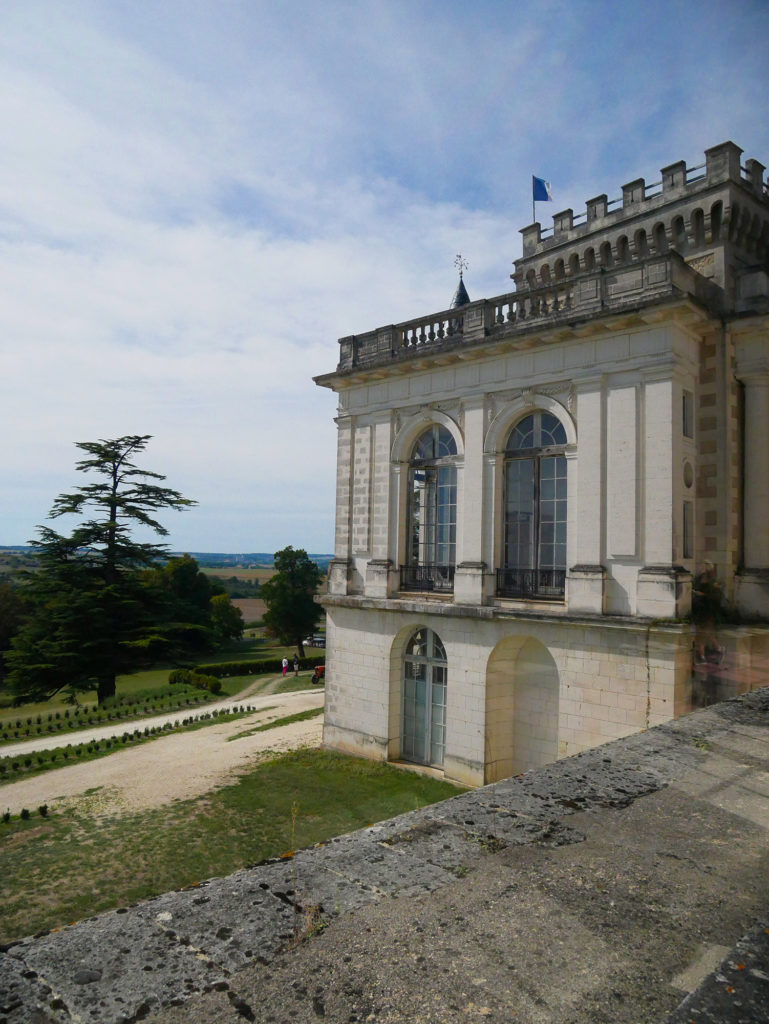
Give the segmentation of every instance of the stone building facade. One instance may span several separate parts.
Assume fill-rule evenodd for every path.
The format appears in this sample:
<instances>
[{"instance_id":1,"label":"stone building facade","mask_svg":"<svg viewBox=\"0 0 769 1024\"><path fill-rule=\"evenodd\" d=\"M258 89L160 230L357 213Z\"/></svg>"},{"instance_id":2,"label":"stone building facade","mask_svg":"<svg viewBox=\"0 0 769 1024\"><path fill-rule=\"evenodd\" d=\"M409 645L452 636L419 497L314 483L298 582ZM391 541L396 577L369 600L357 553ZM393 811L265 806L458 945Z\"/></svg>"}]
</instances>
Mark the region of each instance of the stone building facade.
<instances>
[{"instance_id":1,"label":"stone building facade","mask_svg":"<svg viewBox=\"0 0 769 1024\"><path fill-rule=\"evenodd\" d=\"M420 763L470 786L493 781L683 714L693 702L692 583L702 563L712 562L728 603L754 625L728 629L726 689L736 693L755 684L750 672L767 651L769 584L769 194L762 165L729 141L707 151L702 166L669 165L654 186L640 179L623 186L621 199L591 198L584 213L560 212L545 233L537 222L523 230L523 255L515 264L513 292L470 302L463 284L448 310L341 339L337 369L315 380L339 394L336 533L327 598L327 689L324 737L326 746L382 759Z\"/></svg>"}]
</instances>

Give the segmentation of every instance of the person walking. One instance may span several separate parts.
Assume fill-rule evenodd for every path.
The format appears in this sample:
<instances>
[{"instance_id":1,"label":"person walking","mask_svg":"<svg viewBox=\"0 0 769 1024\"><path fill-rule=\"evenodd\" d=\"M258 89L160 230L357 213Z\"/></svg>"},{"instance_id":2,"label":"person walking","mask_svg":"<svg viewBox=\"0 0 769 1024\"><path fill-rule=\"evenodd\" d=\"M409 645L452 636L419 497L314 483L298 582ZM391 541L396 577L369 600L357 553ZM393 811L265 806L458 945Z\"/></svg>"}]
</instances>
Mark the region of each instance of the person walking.
<instances>
[{"instance_id":1,"label":"person walking","mask_svg":"<svg viewBox=\"0 0 769 1024\"><path fill-rule=\"evenodd\" d=\"M293 659L293 665L294 673L295 677L298 677L299 671L299 658L296 652Z\"/></svg>"},{"instance_id":2,"label":"person walking","mask_svg":"<svg viewBox=\"0 0 769 1024\"><path fill-rule=\"evenodd\" d=\"M286 677L288 669L288 659L284 656L282 660L282 673L283 677Z\"/></svg>"}]
</instances>

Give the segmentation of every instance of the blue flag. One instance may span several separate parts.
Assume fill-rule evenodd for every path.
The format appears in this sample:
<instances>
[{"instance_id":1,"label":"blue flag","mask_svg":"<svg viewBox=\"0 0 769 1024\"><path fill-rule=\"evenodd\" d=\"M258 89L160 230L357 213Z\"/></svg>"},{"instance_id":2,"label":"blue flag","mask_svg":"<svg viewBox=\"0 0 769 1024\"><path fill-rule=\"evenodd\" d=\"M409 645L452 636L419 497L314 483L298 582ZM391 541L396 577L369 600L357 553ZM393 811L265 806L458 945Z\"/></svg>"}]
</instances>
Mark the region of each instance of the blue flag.
<instances>
[{"instance_id":1,"label":"blue flag","mask_svg":"<svg viewBox=\"0 0 769 1024\"><path fill-rule=\"evenodd\" d=\"M532 175L533 201L553 201L550 182Z\"/></svg>"}]
</instances>

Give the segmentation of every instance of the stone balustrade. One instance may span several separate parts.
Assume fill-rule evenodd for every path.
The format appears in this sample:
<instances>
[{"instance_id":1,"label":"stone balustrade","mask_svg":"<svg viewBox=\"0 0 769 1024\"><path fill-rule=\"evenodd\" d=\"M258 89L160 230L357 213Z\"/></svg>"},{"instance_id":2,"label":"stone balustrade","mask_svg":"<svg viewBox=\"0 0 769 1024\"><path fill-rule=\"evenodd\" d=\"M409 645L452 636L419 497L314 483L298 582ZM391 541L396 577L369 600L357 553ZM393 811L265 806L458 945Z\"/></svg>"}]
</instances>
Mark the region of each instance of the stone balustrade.
<instances>
[{"instance_id":1,"label":"stone balustrade","mask_svg":"<svg viewBox=\"0 0 769 1024\"><path fill-rule=\"evenodd\" d=\"M587 315L618 312L642 299L647 306L650 300L689 295L713 308L718 308L720 290L698 274L675 252L608 269L602 268L552 281L546 285L522 289L452 309L340 339L340 359L337 372L407 360L476 342L483 338L508 337L572 319L584 319Z\"/></svg>"}]
</instances>

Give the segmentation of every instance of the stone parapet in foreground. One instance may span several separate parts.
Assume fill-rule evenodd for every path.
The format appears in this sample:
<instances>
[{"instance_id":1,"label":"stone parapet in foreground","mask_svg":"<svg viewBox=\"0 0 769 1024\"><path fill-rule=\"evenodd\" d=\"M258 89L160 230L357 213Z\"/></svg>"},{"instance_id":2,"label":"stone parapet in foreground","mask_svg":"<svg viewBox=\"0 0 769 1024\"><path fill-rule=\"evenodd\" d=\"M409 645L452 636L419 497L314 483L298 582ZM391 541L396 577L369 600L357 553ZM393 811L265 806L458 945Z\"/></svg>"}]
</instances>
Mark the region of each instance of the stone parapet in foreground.
<instances>
[{"instance_id":1,"label":"stone parapet in foreground","mask_svg":"<svg viewBox=\"0 0 769 1024\"><path fill-rule=\"evenodd\" d=\"M169 1024L318 1022L510 1021L549 1024L769 1021L769 689L763 689L528 773L399 817L297 854L292 861L271 862L11 945L0 954L0 1024L151 1021Z\"/></svg>"}]
</instances>

